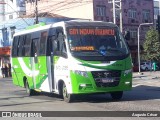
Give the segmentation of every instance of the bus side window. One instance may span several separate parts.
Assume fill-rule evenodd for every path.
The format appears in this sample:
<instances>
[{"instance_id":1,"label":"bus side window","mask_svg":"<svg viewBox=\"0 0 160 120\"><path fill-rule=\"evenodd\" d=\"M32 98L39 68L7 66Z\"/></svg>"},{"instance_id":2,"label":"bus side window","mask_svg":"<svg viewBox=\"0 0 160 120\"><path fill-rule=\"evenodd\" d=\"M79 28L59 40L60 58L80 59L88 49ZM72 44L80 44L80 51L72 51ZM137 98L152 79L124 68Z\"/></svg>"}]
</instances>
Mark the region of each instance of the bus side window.
<instances>
[{"instance_id":1,"label":"bus side window","mask_svg":"<svg viewBox=\"0 0 160 120\"><path fill-rule=\"evenodd\" d=\"M46 46L48 33L47 31L43 31L42 33L41 31L40 44L40 48L39 51L40 49L39 55L46 55Z\"/></svg>"},{"instance_id":2,"label":"bus side window","mask_svg":"<svg viewBox=\"0 0 160 120\"><path fill-rule=\"evenodd\" d=\"M17 37L14 37L12 48L12 57L17 57L17 56L18 50L17 52L18 48L19 38L19 36L15 36Z\"/></svg>"},{"instance_id":3,"label":"bus side window","mask_svg":"<svg viewBox=\"0 0 160 120\"><path fill-rule=\"evenodd\" d=\"M63 57L67 57L66 45L64 40L64 36L62 32L61 32L57 34L59 35L58 36L56 40L57 43L54 43L58 46L56 46L57 50L56 48L56 54Z\"/></svg>"},{"instance_id":4,"label":"bus side window","mask_svg":"<svg viewBox=\"0 0 160 120\"><path fill-rule=\"evenodd\" d=\"M26 35L26 37L24 43L24 56L30 57L28 56L30 56L30 52L31 40L31 34L30 34Z\"/></svg>"},{"instance_id":5,"label":"bus side window","mask_svg":"<svg viewBox=\"0 0 160 120\"><path fill-rule=\"evenodd\" d=\"M37 54L38 50L38 45L37 47L38 41L39 39L37 37L36 39L32 39L31 50L31 57L37 57L37 56L38 52Z\"/></svg>"},{"instance_id":6,"label":"bus side window","mask_svg":"<svg viewBox=\"0 0 160 120\"><path fill-rule=\"evenodd\" d=\"M56 48L55 43L55 35L51 36L48 36L47 45L47 55L49 56L54 53L54 52Z\"/></svg>"},{"instance_id":7,"label":"bus side window","mask_svg":"<svg viewBox=\"0 0 160 120\"><path fill-rule=\"evenodd\" d=\"M22 57L23 56L23 52L24 40L24 36L20 36L19 40L18 49L18 57Z\"/></svg>"}]
</instances>

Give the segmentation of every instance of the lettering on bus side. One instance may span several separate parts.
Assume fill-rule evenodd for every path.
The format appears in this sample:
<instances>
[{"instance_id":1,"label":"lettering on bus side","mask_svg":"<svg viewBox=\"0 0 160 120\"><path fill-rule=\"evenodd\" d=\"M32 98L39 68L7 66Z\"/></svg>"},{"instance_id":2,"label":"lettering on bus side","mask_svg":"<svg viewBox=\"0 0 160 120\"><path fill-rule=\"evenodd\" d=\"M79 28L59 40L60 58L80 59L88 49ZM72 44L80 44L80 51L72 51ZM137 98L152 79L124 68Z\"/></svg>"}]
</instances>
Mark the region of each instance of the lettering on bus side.
<instances>
[{"instance_id":1,"label":"lettering on bus side","mask_svg":"<svg viewBox=\"0 0 160 120\"><path fill-rule=\"evenodd\" d=\"M68 66L64 66L56 65L55 68L57 70L68 70Z\"/></svg>"}]
</instances>

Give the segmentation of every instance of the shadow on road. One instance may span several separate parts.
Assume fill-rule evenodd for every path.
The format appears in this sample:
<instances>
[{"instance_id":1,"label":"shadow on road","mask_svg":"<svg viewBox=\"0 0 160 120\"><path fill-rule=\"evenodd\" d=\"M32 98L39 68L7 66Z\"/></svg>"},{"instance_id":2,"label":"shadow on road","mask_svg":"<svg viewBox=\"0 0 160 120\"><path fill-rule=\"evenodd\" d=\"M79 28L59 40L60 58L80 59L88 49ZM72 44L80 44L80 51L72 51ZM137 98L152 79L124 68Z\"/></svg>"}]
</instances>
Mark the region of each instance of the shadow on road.
<instances>
[{"instance_id":1,"label":"shadow on road","mask_svg":"<svg viewBox=\"0 0 160 120\"><path fill-rule=\"evenodd\" d=\"M150 86L136 86L138 87L134 87L131 91L125 91L122 99L118 101L112 100L111 96L109 95L111 94L95 94L81 95L77 95L76 94L75 99L73 103L80 102L99 103L108 102L113 102L130 101L134 101L147 100L160 99L160 87ZM50 99L51 101L51 99L61 101L63 100L61 96L51 93L47 93L43 92L38 96L32 96L32 98L37 99L41 99L46 100Z\"/></svg>"},{"instance_id":2,"label":"shadow on road","mask_svg":"<svg viewBox=\"0 0 160 120\"><path fill-rule=\"evenodd\" d=\"M160 99L160 87L153 86L149 86L141 85L142 86L132 87L134 88L130 91L125 91L123 97L120 101L132 101L149 100ZM0 85L1 90L0 92L3 94L7 94L9 96L7 97L0 97L0 100L8 100L16 98L22 99L20 98L28 99L29 95L28 97L24 88L16 87L18 86L13 86L10 79L0 79L0 80L1 87ZM96 94L92 95L77 95L75 100L74 103L79 102L99 103L110 102L116 102L118 101L113 101L110 95L111 94L98 94L94 95ZM40 92L42 93L35 95L37 96L31 96L30 98L32 99L50 101L63 101L62 97L58 95L52 93ZM4 83L3 85L1 84ZM30 101L32 101L31 99ZM7 88L8 87L10 88Z\"/></svg>"}]
</instances>

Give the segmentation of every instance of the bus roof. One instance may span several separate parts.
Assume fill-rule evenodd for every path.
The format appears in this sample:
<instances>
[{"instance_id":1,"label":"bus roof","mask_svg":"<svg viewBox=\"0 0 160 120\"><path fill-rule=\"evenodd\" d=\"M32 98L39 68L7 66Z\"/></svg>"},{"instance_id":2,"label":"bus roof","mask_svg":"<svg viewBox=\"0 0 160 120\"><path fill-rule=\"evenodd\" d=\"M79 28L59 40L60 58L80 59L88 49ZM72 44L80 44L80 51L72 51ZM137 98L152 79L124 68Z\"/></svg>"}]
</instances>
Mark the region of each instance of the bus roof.
<instances>
[{"instance_id":1,"label":"bus roof","mask_svg":"<svg viewBox=\"0 0 160 120\"><path fill-rule=\"evenodd\" d=\"M96 21L78 20L72 20L70 21L66 21L58 22L51 24L43 26L38 27L36 28L25 30L24 30L20 32L15 33L14 36L22 35L25 34L38 31L41 30L50 29L48 28L56 27L64 25L67 27L70 26L70 27L73 26L98 26L96 27L101 26L112 27L116 27L118 26L110 22Z\"/></svg>"}]
</instances>

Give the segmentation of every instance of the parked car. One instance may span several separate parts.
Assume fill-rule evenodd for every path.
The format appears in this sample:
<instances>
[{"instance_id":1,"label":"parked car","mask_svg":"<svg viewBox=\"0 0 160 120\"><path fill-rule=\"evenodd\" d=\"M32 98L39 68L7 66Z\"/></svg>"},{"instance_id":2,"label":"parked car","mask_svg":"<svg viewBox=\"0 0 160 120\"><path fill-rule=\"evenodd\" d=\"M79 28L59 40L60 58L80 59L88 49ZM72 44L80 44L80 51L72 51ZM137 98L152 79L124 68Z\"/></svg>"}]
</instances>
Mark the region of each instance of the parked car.
<instances>
[{"instance_id":1,"label":"parked car","mask_svg":"<svg viewBox=\"0 0 160 120\"><path fill-rule=\"evenodd\" d=\"M152 70L152 62L142 62L140 65L141 70L148 71L148 70Z\"/></svg>"}]
</instances>

